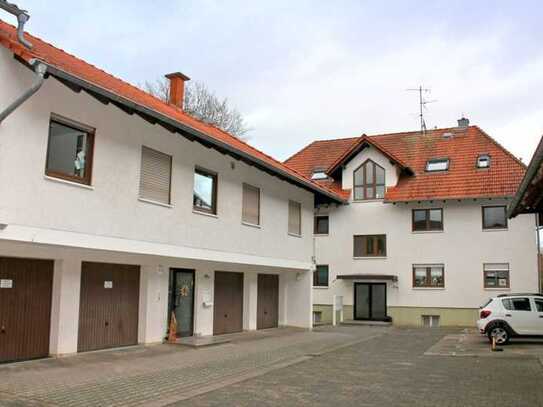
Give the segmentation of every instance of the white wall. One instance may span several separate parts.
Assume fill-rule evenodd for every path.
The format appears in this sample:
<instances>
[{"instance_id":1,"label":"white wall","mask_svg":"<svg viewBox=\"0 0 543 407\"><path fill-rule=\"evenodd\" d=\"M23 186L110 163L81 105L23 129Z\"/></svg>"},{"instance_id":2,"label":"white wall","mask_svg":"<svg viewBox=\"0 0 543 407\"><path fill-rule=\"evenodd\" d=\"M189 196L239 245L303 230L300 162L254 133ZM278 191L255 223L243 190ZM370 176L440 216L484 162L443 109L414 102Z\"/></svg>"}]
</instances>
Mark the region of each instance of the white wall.
<instances>
[{"instance_id":1,"label":"white wall","mask_svg":"<svg viewBox=\"0 0 543 407\"><path fill-rule=\"evenodd\" d=\"M322 208L321 213L329 213L329 236L316 236L317 264L328 264L330 272L330 288L314 288L314 304L332 304L334 294L344 296L344 304L353 305L353 281L336 280L336 275L361 273L398 275L398 285L388 284L388 306L448 307L478 307L486 299L503 291L483 288L483 263L510 263L510 292L528 292L537 291L537 252L535 228L535 218L531 215L522 215L509 221L508 231L486 231L482 229L482 219L481 206L507 204L502 200L472 200L402 204L388 204L378 201L352 202L346 206ZM383 259L353 259L353 234L387 234L387 257ZM420 263L443 263L445 267L445 289L412 288L412 265ZM444 232L412 232L412 208L443 208ZM352 171L369 157L386 168L386 185L393 185L397 178L396 172L385 157L370 148L363 151L345 167L342 182L352 182Z\"/></svg>"},{"instance_id":2,"label":"white wall","mask_svg":"<svg viewBox=\"0 0 543 407\"><path fill-rule=\"evenodd\" d=\"M42 228L168 244L178 246L201 247L230 252L309 262L312 254L312 228L313 194L233 159L146 122L135 115L131 117L112 105L105 106L83 92L77 94L62 85L53 78L49 78L40 91L6 120L0 128L0 222ZM54 181L44 177L49 121L52 112L96 128L92 189ZM173 155L172 196L172 208L159 206L139 201L139 172L142 144ZM213 217L192 213L193 172L196 165L218 172L218 217ZM0 97L0 107L7 106L32 83L32 72L14 60L8 51L0 49L0 75L4 80ZM241 225L242 182L260 187L262 191L261 210L262 225L261 229ZM287 232L288 199L301 202L303 209L303 238L289 236Z\"/></svg>"}]
</instances>

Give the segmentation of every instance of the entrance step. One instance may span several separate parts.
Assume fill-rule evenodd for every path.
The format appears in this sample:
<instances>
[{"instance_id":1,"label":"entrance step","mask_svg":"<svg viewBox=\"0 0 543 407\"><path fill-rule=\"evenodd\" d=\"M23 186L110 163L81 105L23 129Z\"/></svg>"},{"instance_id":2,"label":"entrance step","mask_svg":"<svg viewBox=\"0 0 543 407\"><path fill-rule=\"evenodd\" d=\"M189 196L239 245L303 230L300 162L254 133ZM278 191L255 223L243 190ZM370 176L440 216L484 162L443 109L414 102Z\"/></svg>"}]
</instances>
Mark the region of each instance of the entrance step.
<instances>
[{"instance_id":1,"label":"entrance step","mask_svg":"<svg viewBox=\"0 0 543 407\"><path fill-rule=\"evenodd\" d=\"M230 338L218 336L191 336L193 337L178 338L175 343L175 345L182 345L191 347L195 348L206 347L210 346L219 345L231 342Z\"/></svg>"},{"instance_id":2,"label":"entrance step","mask_svg":"<svg viewBox=\"0 0 543 407\"><path fill-rule=\"evenodd\" d=\"M373 321L353 320L345 320L340 323L341 325L354 326L392 326L392 322L380 321Z\"/></svg>"}]
</instances>

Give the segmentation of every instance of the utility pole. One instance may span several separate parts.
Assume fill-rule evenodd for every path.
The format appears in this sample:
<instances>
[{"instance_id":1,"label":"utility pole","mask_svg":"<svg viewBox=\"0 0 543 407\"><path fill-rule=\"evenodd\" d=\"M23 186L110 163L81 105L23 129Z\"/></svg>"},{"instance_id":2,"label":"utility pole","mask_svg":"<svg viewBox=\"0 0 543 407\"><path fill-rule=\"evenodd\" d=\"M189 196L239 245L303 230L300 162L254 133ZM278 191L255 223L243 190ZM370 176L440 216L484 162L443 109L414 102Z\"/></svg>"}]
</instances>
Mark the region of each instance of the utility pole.
<instances>
[{"instance_id":1,"label":"utility pole","mask_svg":"<svg viewBox=\"0 0 543 407\"><path fill-rule=\"evenodd\" d=\"M421 85L417 88L405 89L408 91L415 91L419 93L419 113L421 132L423 136L427 131L426 123L424 117L424 110L427 104L436 102L438 100L426 100L423 95L423 92L427 93L431 92L431 89L425 88Z\"/></svg>"}]
</instances>

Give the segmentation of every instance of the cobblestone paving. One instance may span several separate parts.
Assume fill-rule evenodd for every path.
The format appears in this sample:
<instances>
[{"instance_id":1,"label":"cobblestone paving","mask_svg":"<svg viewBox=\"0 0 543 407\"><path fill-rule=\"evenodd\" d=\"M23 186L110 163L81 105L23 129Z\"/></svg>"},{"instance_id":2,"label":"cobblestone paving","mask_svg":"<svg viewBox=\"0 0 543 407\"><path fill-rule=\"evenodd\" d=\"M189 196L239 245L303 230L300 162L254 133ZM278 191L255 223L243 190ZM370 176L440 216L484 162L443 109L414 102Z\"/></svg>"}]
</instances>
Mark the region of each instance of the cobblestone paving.
<instances>
[{"instance_id":1,"label":"cobblestone paving","mask_svg":"<svg viewBox=\"0 0 543 407\"><path fill-rule=\"evenodd\" d=\"M72 357L0 366L0 405L5 406L37 405L42 406L157 406L190 397L300 362L316 355L381 335L387 332L386 328L355 329L339 328L321 328L313 332L294 330L276 330L277 335L257 335L250 340L241 340L222 345L200 349L193 349L176 346L162 345L146 348L129 348L122 350L84 354Z\"/></svg>"},{"instance_id":2,"label":"cobblestone paving","mask_svg":"<svg viewBox=\"0 0 543 407\"><path fill-rule=\"evenodd\" d=\"M469 406L484 407L491 406L534 407L543 406L543 365L535 355L521 355L504 358L499 356L479 357L430 356L423 354L446 335L462 333L458 330L417 329L392 329L386 335L313 358L285 369L275 370L267 374L213 391L171 405L176 407L189 406L352 406L362 407L369 406L465 407Z\"/></svg>"}]
</instances>

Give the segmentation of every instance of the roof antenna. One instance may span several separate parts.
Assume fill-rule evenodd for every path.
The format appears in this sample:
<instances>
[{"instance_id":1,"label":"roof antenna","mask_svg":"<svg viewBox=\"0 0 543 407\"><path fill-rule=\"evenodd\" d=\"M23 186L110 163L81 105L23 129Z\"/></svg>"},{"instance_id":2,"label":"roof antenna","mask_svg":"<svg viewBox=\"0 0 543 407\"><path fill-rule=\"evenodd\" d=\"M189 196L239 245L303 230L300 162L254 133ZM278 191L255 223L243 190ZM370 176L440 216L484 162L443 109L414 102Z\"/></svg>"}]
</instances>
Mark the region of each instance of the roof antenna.
<instances>
[{"instance_id":1,"label":"roof antenna","mask_svg":"<svg viewBox=\"0 0 543 407\"><path fill-rule=\"evenodd\" d=\"M420 119L421 131L422 135L426 135L427 128L426 123L424 119L424 109L428 109L426 107L427 104L437 102L437 100L428 100L424 98L423 93L430 93L431 89L427 88L423 88L421 85L417 88L410 88L405 90L410 91L415 91L419 93L419 115Z\"/></svg>"},{"instance_id":2,"label":"roof antenna","mask_svg":"<svg viewBox=\"0 0 543 407\"><path fill-rule=\"evenodd\" d=\"M5 0L0 0L0 9L3 9L11 14L16 16L18 21L17 33L17 37L20 43L24 45L27 49L32 49L32 44L24 38L24 26L30 17L27 11L20 9L16 4L9 3Z\"/></svg>"}]
</instances>

